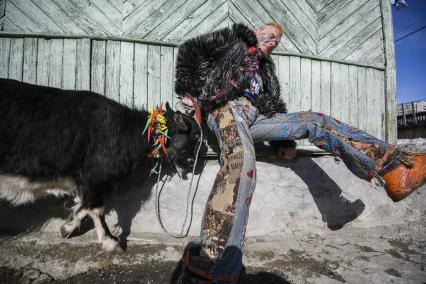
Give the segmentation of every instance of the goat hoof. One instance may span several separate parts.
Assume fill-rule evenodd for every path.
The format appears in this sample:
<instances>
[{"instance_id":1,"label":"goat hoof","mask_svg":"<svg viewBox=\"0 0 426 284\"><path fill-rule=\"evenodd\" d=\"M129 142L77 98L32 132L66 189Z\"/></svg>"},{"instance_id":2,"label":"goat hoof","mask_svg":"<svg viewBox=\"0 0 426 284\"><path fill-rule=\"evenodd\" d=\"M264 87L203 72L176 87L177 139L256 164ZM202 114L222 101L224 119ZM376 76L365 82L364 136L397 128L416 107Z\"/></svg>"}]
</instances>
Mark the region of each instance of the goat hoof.
<instances>
[{"instance_id":1,"label":"goat hoof","mask_svg":"<svg viewBox=\"0 0 426 284\"><path fill-rule=\"evenodd\" d=\"M102 249L109 252L116 251L122 251L122 249L120 246L118 241L110 237L105 237L102 242Z\"/></svg>"},{"instance_id":2,"label":"goat hoof","mask_svg":"<svg viewBox=\"0 0 426 284\"><path fill-rule=\"evenodd\" d=\"M69 238L73 231L74 230L70 230L70 228L67 228L68 223L63 224L60 228L60 231L61 237L66 239Z\"/></svg>"}]
</instances>

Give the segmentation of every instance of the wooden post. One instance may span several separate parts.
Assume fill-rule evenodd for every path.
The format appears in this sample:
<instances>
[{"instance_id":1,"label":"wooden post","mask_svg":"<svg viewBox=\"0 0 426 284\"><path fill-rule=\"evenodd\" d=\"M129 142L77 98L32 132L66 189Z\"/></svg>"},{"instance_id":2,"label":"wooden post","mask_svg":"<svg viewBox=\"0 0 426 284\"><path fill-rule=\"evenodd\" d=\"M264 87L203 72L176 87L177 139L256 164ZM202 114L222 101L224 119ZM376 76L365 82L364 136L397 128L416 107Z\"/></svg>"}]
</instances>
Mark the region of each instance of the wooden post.
<instances>
[{"instance_id":1,"label":"wooden post","mask_svg":"<svg viewBox=\"0 0 426 284\"><path fill-rule=\"evenodd\" d=\"M396 81L395 58L394 38L392 24L392 15L391 4L389 0L379 0L380 2L382 17L383 36L384 40L385 62L386 69L385 72L385 95L386 113L385 117L386 123L386 138L387 142L395 144L397 139L396 135L397 131L396 126L396 118L397 120L396 111Z\"/></svg>"},{"instance_id":2,"label":"wooden post","mask_svg":"<svg viewBox=\"0 0 426 284\"><path fill-rule=\"evenodd\" d=\"M402 107L403 121L403 125L406 126L407 124L406 118L405 107L404 103L402 103Z\"/></svg>"},{"instance_id":3,"label":"wooden post","mask_svg":"<svg viewBox=\"0 0 426 284\"><path fill-rule=\"evenodd\" d=\"M416 106L415 102L412 102L412 109L413 121L414 125L417 125L417 114L415 106Z\"/></svg>"}]
</instances>

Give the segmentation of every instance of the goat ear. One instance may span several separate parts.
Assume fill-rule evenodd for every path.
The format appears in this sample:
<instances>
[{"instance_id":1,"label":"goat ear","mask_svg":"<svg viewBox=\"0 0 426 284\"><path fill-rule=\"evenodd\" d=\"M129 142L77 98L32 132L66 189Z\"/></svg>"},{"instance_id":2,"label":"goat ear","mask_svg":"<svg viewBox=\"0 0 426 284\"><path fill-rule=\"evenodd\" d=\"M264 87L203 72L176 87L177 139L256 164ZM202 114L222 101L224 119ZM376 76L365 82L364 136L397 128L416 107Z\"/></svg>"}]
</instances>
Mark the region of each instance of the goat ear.
<instances>
[{"instance_id":1,"label":"goat ear","mask_svg":"<svg viewBox=\"0 0 426 284\"><path fill-rule=\"evenodd\" d=\"M174 121L175 121L177 125L179 130L183 131L187 131L188 129L188 127L184 120L182 114L178 111L174 113Z\"/></svg>"},{"instance_id":2,"label":"goat ear","mask_svg":"<svg viewBox=\"0 0 426 284\"><path fill-rule=\"evenodd\" d=\"M173 109L170 107L169 102L166 102L166 112L169 113L173 113Z\"/></svg>"}]
</instances>

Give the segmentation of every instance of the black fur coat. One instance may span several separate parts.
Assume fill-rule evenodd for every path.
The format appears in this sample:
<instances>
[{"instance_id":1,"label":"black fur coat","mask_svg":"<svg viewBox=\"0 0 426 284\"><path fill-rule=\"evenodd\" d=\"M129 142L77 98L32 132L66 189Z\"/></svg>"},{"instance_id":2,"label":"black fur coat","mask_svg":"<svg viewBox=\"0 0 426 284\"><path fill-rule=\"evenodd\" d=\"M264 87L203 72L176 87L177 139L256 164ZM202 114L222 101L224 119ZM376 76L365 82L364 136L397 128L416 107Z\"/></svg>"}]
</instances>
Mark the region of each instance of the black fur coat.
<instances>
[{"instance_id":1,"label":"black fur coat","mask_svg":"<svg viewBox=\"0 0 426 284\"><path fill-rule=\"evenodd\" d=\"M248 47L257 46L257 39L254 32L242 24L234 24L231 29L226 28L194 38L188 40L179 47L176 66L176 73L175 90L178 96L182 97L187 93L198 99L202 108L206 110L213 109L224 105L228 101L238 98L242 95L242 90L247 89L250 83L248 74L240 69L246 64L246 60L249 55ZM280 86L275 71L275 66L270 56L260 59L259 69L263 82L263 93L256 97L255 105L259 109L260 113L269 117L277 113L286 113L286 107L280 96ZM231 81L237 83L232 85Z\"/></svg>"}]
</instances>

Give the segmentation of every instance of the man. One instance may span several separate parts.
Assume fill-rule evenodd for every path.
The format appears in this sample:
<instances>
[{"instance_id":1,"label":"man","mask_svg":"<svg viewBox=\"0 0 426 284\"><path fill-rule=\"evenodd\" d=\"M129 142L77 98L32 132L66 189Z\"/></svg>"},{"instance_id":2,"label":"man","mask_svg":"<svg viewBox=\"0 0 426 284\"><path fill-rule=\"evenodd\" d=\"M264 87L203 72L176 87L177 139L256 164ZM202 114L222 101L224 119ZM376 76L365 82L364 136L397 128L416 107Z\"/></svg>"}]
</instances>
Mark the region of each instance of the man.
<instances>
[{"instance_id":1,"label":"man","mask_svg":"<svg viewBox=\"0 0 426 284\"><path fill-rule=\"evenodd\" d=\"M269 54L278 46L283 33L282 27L274 23L268 23L253 31L241 24L188 40L180 46L177 59L175 91L190 110L195 98L207 117L208 124L219 140L221 149L220 158L221 167L217 175L204 212L200 240L191 242L186 249L182 260L185 270L181 278L181 283L231 283L237 281L240 273L243 243L250 205L256 178L254 142L267 141L278 149L281 156L292 159L295 155L294 140L306 138L318 147L341 157L350 170L357 176L369 180L376 178L383 183L389 196L395 201L401 200L426 181L426 154L409 154L366 133L321 113L303 112L287 114L284 103L280 97L280 90L273 62Z\"/></svg>"}]
</instances>

